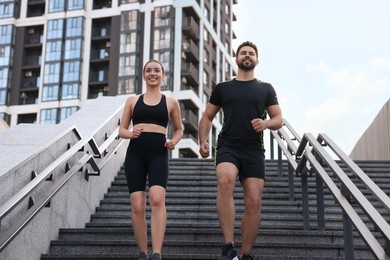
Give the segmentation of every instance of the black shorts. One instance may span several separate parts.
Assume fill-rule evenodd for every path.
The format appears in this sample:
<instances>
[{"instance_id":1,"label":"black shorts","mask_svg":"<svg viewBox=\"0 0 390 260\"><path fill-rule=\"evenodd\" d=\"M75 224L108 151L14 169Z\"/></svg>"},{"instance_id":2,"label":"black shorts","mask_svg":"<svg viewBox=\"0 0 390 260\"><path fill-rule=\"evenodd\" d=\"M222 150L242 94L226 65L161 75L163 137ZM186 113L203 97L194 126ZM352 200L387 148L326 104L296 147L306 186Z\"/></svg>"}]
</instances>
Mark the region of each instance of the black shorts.
<instances>
[{"instance_id":1,"label":"black shorts","mask_svg":"<svg viewBox=\"0 0 390 260\"><path fill-rule=\"evenodd\" d=\"M233 164L237 167L239 174L240 180L246 178L251 177L265 179L265 157L264 152L260 149L256 148L240 147L235 147L223 145L218 147L216 150L215 166L223 162L228 162Z\"/></svg>"},{"instance_id":2,"label":"black shorts","mask_svg":"<svg viewBox=\"0 0 390 260\"><path fill-rule=\"evenodd\" d=\"M165 135L160 133L143 132L137 139L131 139L127 150L125 162L125 173L129 191L130 193L137 191L146 191L146 183L148 179L149 188L154 185L158 185L166 188L168 177L168 151L166 147L164 147L166 140Z\"/></svg>"}]
</instances>

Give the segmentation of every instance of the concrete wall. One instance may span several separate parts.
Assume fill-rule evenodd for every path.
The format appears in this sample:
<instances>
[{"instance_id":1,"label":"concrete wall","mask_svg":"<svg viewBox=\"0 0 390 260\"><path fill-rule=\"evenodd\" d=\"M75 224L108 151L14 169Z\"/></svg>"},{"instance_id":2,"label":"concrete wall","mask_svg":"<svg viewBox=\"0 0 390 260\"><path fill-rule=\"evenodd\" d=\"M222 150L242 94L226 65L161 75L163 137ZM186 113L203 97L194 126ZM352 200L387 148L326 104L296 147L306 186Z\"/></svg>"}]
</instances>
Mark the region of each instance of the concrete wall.
<instances>
[{"instance_id":1,"label":"concrete wall","mask_svg":"<svg viewBox=\"0 0 390 260\"><path fill-rule=\"evenodd\" d=\"M390 160L390 98L382 108L371 124L356 144L352 151L351 150L350 157L354 160Z\"/></svg>"},{"instance_id":2,"label":"concrete wall","mask_svg":"<svg viewBox=\"0 0 390 260\"><path fill-rule=\"evenodd\" d=\"M93 137L99 146L103 143L107 134L111 134L117 126L122 113L125 97L102 97L92 101L85 107L59 125L43 125L31 124L12 127L0 135L0 152L1 156L0 165L0 206L30 181L32 169L39 172L66 151L67 144L78 142L79 136L72 130L75 126L82 138ZM91 176L87 182L83 172L76 173L51 201L50 206L43 209L38 214L0 254L0 259L11 259L15 260L22 259L40 259L41 254L48 252L51 240L58 239L58 228L75 227L84 227L100 202L124 161L128 141L124 141L118 148L117 152L101 171L100 176ZM27 199L11 214L1 222L1 228L0 232L4 233L27 209ZM53 181L45 181L33 195L37 197L64 174L65 168L61 167L53 173ZM82 151L69 161L75 161L85 153L90 152L90 147Z\"/></svg>"}]
</instances>

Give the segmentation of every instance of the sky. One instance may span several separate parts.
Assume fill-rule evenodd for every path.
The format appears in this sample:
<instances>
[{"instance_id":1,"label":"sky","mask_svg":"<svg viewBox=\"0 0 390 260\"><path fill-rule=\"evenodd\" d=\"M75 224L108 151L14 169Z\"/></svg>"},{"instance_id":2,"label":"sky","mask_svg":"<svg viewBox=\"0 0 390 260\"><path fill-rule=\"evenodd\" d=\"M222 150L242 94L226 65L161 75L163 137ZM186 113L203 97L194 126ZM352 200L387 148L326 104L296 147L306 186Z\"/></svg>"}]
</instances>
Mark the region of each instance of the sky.
<instances>
[{"instance_id":1,"label":"sky","mask_svg":"<svg viewBox=\"0 0 390 260\"><path fill-rule=\"evenodd\" d=\"M390 97L390 0L239 0L232 8L238 20L233 23L233 29L237 38L232 45L235 51L240 43L247 40L254 42L258 46L260 63L255 70L255 77L263 81L271 83L277 92L278 98L284 117L301 136L305 133L312 133L316 138L319 133L325 133L348 155Z\"/></svg>"}]
</instances>

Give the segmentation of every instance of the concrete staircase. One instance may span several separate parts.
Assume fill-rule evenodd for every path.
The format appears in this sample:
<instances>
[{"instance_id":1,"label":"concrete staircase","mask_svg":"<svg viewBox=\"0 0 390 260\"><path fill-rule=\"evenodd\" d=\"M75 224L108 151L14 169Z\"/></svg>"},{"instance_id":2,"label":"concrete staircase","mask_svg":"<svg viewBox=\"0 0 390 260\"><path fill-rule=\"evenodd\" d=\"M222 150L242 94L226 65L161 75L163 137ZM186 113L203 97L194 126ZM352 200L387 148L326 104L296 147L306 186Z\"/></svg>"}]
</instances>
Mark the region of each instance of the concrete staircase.
<instances>
[{"instance_id":1,"label":"concrete staircase","mask_svg":"<svg viewBox=\"0 0 390 260\"><path fill-rule=\"evenodd\" d=\"M266 186L263 197L263 209L261 228L253 252L260 259L343 259L343 247L344 249L341 211L329 193L325 190L326 231L317 230L316 222L315 189L315 175L309 177L309 187L311 224L310 231L303 231L302 211L300 190L301 186L299 177L294 177L295 185L295 201L290 201L288 195L287 170L287 162L283 162L284 176L280 178L277 173L277 161L267 160ZM170 164L170 173L166 200L168 216L167 228L163 250L163 259L217 259L221 252L221 247L223 240L219 227L215 206L216 181L215 172L212 161L208 159L171 159ZM79 229L60 229L58 240L52 241L49 254L42 255L42 259L136 259L137 249L131 226L129 197L123 169L118 175L86 227ZM390 162L359 162L359 166L389 195L390 191ZM238 181L235 192L237 213L236 234L237 245L240 246L240 222L243 211L242 190ZM354 241L355 245L355 259L375 259L356 234ZM386 219L390 219L388 214L384 209L382 214L387 214ZM150 213L148 206L148 218Z\"/></svg>"}]
</instances>

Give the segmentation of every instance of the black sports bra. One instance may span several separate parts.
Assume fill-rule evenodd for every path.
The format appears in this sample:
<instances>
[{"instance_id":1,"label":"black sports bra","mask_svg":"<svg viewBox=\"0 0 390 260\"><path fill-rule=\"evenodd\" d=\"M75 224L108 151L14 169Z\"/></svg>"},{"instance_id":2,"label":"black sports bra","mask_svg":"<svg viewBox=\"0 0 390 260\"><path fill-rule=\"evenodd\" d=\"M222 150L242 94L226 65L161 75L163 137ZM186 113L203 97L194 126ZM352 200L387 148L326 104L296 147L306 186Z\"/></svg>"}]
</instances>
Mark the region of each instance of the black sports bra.
<instances>
[{"instance_id":1,"label":"black sports bra","mask_svg":"<svg viewBox=\"0 0 390 260\"><path fill-rule=\"evenodd\" d=\"M169 120L167 107L166 103L166 99L165 95L162 95L160 102L156 105L151 106L144 103L144 93L138 99L136 104L134 108L132 119L134 125L142 123L149 123L159 125L166 128L168 124L168 120Z\"/></svg>"}]
</instances>

